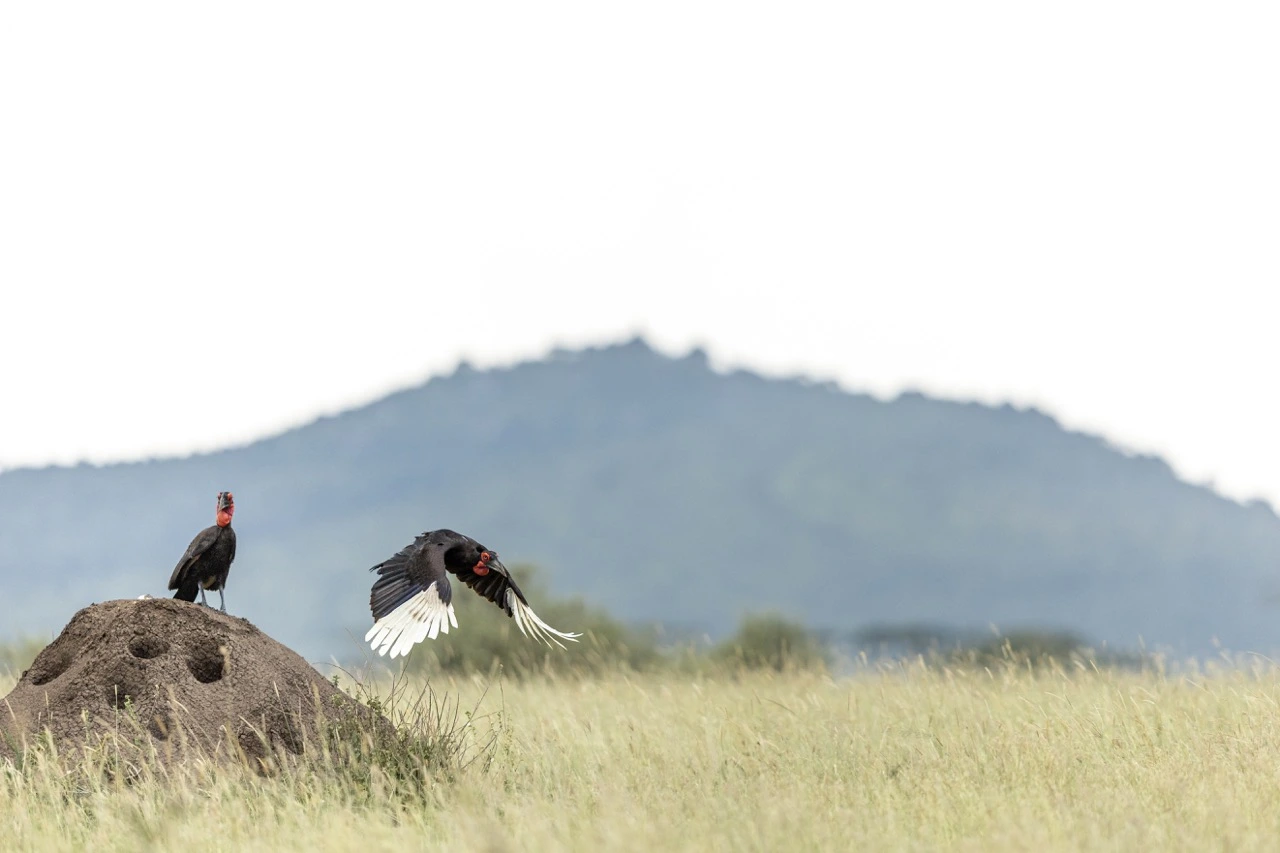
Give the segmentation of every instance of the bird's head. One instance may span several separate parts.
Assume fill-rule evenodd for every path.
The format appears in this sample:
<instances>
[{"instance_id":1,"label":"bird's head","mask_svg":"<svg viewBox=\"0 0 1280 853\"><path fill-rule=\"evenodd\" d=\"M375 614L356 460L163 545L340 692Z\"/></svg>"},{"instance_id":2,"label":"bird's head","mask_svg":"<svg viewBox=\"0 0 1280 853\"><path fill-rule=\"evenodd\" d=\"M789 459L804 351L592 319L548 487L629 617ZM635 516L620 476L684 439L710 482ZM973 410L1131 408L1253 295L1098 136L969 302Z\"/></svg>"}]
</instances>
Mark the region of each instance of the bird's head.
<instances>
[{"instance_id":1,"label":"bird's head","mask_svg":"<svg viewBox=\"0 0 1280 853\"><path fill-rule=\"evenodd\" d=\"M235 510L234 499L231 492L218 492L216 508L216 524L220 527L226 527L230 525Z\"/></svg>"},{"instance_id":2,"label":"bird's head","mask_svg":"<svg viewBox=\"0 0 1280 853\"><path fill-rule=\"evenodd\" d=\"M498 558L497 552L468 537L453 533L449 538L453 540L445 554L445 564L458 571L470 570L482 577L495 569L505 573L505 567ZM451 531L444 531L451 534Z\"/></svg>"},{"instance_id":3,"label":"bird's head","mask_svg":"<svg viewBox=\"0 0 1280 853\"><path fill-rule=\"evenodd\" d=\"M504 569L496 553L483 548L478 555L476 563L472 566L472 570L476 575L481 576L487 575L492 568Z\"/></svg>"}]
</instances>

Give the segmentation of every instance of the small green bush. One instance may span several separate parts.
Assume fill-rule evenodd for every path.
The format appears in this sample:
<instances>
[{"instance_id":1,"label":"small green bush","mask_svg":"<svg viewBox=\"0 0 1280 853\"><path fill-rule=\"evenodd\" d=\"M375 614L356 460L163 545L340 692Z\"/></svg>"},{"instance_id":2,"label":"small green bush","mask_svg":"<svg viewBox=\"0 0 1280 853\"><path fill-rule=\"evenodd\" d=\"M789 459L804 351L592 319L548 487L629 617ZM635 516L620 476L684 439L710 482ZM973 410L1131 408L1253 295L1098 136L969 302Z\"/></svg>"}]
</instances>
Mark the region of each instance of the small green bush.
<instances>
[{"instance_id":1,"label":"small green bush","mask_svg":"<svg viewBox=\"0 0 1280 853\"><path fill-rule=\"evenodd\" d=\"M815 635L800 623L788 620L778 615L764 614L745 617L735 635L711 649L712 660L749 669L768 669L780 671L821 668L828 664L826 648Z\"/></svg>"}]
</instances>

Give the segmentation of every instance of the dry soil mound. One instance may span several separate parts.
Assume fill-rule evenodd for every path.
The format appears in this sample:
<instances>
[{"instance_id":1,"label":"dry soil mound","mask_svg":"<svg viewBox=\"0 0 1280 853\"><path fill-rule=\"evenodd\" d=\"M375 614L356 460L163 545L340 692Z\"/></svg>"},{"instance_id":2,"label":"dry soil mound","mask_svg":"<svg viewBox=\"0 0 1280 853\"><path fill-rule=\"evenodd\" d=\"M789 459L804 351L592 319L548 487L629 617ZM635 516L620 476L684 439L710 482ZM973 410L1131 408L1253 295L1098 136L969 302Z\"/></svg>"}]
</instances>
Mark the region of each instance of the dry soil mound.
<instances>
[{"instance_id":1,"label":"dry soil mound","mask_svg":"<svg viewBox=\"0 0 1280 853\"><path fill-rule=\"evenodd\" d=\"M81 609L53 642L41 652L0 707L0 750L12 755L16 744L31 743L46 728L61 751L75 750L102 733L115 731L135 742L150 736L163 757L189 754L193 746L208 754L237 755L236 745L248 758L265 757L269 747L300 755L328 723L368 713L321 677L305 660L246 621L204 606L168 599L114 600Z\"/></svg>"}]
</instances>

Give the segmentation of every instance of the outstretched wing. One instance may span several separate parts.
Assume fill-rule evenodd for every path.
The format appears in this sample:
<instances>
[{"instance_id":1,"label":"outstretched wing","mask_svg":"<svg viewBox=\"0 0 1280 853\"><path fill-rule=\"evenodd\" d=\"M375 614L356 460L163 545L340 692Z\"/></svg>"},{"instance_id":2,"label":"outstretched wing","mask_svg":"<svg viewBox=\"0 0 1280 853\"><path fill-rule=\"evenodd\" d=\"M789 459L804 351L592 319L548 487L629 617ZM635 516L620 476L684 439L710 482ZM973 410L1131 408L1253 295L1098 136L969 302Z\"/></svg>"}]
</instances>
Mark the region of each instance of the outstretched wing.
<instances>
[{"instance_id":1,"label":"outstretched wing","mask_svg":"<svg viewBox=\"0 0 1280 853\"><path fill-rule=\"evenodd\" d=\"M218 540L219 528L215 525L202 530L192 541L183 556L178 562L174 569L168 584L168 589L175 590L187 579L188 574L204 554Z\"/></svg>"},{"instance_id":2,"label":"outstretched wing","mask_svg":"<svg viewBox=\"0 0 1280 853\"><path fill-rule=\"evenodd\" d=\"M500 562L493 560L488 565L489 571L483 576L476 574L473 569L451 570L465 584L477 593L504 610L514 621L523 634L543 642L549 646L553 643L562 648L566 648L557 638L576 642L581 633L565 633L550 627L535 614L515 580Z\"/></svg>"},{"instance_id":3,"label":"outstretched wing","mask_svg":"<svg viewBox=\"0 0 1280 853\"><path fill-rule=\"evenodd\" d=\"M451 602L452 590L445 570L442 549L424 546L424 537L420 536L392 557L370 568L380 576L371 589L370 606L375 622L364 638L381 656L389 651L391 658L408 654L413 645L428 637L432 639L458 625Z\"/></svg>"}]
</instances>

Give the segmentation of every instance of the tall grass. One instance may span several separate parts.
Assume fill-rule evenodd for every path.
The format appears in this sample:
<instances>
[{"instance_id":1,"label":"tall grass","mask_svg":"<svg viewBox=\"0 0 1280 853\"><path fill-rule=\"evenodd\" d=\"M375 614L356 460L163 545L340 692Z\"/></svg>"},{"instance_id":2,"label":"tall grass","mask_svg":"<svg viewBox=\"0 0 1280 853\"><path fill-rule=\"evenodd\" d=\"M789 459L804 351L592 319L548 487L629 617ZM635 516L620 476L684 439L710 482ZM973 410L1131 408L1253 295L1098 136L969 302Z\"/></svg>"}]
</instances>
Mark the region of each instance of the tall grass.
<instances>
[{"instance_id":1,"label":"tall grass","mask_svg":"<svg viewBox=\"0 0 1280 853\"><path fill-rule=\"evenodd\" d=\"M407 745L381 741L390 756L357 766L333 760L302 761L269 775L209 761L149 768L131 778L70 768L48 751L36 751L26 764L0 769L0 832L11 849L462 850L1211 850L1274 849L1280 826L1280 667L1247 659L1206 668L1122 670L1011 660L958 668L920 662L864 669L844 680L799 670L693 674L615 672L589 678L555 675L507 682L484 675L409 681L339 679L350 692L391 712ZM443 738L458 748L416 753Z\"/></svg>"}]
</instances>

